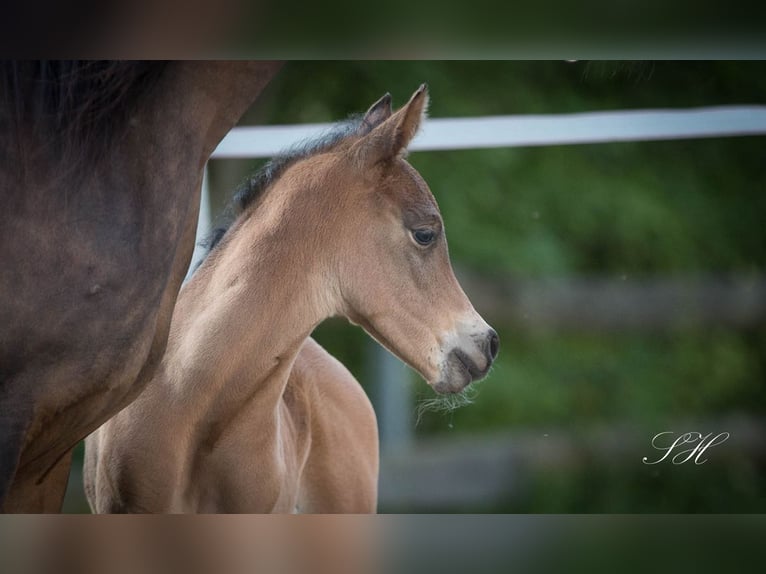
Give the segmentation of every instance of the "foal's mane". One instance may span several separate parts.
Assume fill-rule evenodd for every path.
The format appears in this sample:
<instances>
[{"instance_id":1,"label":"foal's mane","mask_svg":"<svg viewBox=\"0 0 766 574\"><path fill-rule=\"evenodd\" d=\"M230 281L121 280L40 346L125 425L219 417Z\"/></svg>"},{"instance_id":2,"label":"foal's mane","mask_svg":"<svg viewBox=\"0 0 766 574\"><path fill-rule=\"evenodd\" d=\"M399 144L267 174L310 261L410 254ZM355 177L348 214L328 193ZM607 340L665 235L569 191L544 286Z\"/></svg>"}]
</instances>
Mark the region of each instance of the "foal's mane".
<instances>
[{"instance_id":1,"label":"foal's mane","mask_svg":"<svg viewBox=\"0 0 766 574\"><path fill-rule=\"evenodd\" d=\"M5 124L11 141L15 142L17 158L23 163L33 150L25 148L24 135L34 134L37 141L52 147L55 156L70 164L88 165L118 137L127 124L130 113L155 84L166 68L165 62L103 61L4 61L0 63L0 125Z\"/></svg>"},{"instance_id":2,"label":"foal's mane","mask_svg":"<svg viewBox=\"0 0 766 574\"><path fill-rule=\"evenodd\" d=\"M302 141L285 150L267 162L259 169L250 175L235 189L232 199L224 213L224 223L214 229L206 240L202 244L207 247L209 253L218 245L236 220L262 197L285 172L289 167L302 160L312 156L328 152L345 141L356 136L364 118L360 115L354 115L333 125L325 132L314 138Z\"/></svg>"}]
</instances>

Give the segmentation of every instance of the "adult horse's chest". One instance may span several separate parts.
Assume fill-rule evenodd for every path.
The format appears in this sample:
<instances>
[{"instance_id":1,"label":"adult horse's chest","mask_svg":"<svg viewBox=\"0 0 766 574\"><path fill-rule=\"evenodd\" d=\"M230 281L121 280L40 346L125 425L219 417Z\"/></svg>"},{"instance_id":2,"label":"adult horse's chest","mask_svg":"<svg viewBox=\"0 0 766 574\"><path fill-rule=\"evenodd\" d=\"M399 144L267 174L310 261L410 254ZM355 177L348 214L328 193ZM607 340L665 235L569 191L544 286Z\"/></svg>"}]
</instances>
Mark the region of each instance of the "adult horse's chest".
<instances>
[{"instance_id":1,"label":"adult horse's chest","mask_svg":"<svg viewBox=\"0 0 766 574\"><path fill-rule=\"evenodd\" d=\"M19 473L42 476L70 445L81 438L83 424L94 427L140 392L149 371L161 356L174 296L180 286L193 246L193 226L197 214L195 203L199 188L199 173L156 173L154 178L141 174L131 178L117 160L107 175L87 177L79 186L46 184L34 189L11 189L0 229L0 256L5 270L0 276L0 392L3 400L16 406L28 421L12 431L25 435ZM59 428L50 425L55 417Z\"/></svg>"}]
</instances>

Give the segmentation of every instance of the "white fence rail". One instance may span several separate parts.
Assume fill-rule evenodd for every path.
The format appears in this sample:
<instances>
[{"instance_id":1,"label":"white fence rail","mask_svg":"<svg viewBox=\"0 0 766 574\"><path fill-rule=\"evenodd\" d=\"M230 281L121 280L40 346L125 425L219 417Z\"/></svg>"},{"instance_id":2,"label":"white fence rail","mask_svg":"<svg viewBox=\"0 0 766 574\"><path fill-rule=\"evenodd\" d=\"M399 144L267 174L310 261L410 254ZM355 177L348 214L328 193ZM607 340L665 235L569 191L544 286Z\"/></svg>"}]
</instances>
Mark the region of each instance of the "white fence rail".
<instances>
[{"instance_id":1,"label":"white fence rail","mask_svg":"<svg viewBox=\"0 0 766 574\"><path fill-rule=\"evenodd\" d=\"M751 106L730 106L672 110L636 110L589 112L568 114L501 116L469 118L429 118L409 147L411 151L478 149L506 147L557 145L739 136L766 134L766 106L755 105ZM311 138L328 129L333 124L304 124L296 125L236 127L224 138L212 155L213 159L255 158L270 157L299 141Z\"/></svg>"}]
</instances>

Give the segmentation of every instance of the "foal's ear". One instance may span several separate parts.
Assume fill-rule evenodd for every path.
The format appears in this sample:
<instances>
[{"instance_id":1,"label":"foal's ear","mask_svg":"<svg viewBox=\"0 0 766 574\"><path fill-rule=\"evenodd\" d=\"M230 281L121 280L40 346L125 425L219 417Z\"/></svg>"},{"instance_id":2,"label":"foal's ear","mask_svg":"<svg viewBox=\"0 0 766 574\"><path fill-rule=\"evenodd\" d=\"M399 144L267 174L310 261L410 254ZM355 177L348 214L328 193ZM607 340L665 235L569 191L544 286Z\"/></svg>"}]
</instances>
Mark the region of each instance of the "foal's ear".
<instances>
[{"instance_id":1,"label":"foal's ear","mask_svg":"<svg viewBox=\"0 0 766 574\"><path fill-rule=\"evenodd\" d=\"M417 132L426 113L429 99L426 84L422 84L412 96L407 104L391 115L384 121L375 127L352 146L350 151L364 164L372 164L394 158L403 153Z\"/></svg>"},{"instance_id":2,"label":"foal's ear","mask_svg":"<svg viewBox=\"0 0 766 574\"><path fill-rule=\"evenodd\" d=\"M390 93L386 93L367 110L357 130L359 136L367 135L376 127L391 116L392 112L391 101L392 101Z\"/></svg>"}]
</instances>

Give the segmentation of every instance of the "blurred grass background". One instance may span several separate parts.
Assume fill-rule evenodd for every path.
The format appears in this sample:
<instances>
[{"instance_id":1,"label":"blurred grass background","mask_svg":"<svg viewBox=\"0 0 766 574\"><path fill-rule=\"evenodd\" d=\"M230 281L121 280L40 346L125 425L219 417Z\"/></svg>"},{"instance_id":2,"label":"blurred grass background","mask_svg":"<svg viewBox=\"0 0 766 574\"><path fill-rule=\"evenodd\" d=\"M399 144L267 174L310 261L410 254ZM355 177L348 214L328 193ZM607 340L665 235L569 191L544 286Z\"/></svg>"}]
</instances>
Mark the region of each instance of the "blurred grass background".
<instances>
[{"instance_id":1,"label":"blurred grass background","mask_svg":"<svg viewBox=\"0 0 766 574\"><path fill-rule=\"evenodd\" d=\"M433 394L417 375L410 376L412 423L417 441L452 441L464 436L568 435L582 447L573 454L578 463L520 468L505 493L477 503L430 506L382 504L380 511L619 512L725 512L766 510L765 457L725 444L712 451L707 465L648 467L641 463L653 435L662 431L722 432L718 420L762 421L766 405L766 326L728 327L673 326L662 331L534 328L528 325L502 324L485 315L501 336L501 351L496 365L472 405L448 414L426 413L416 426L414 414L418 399ZM766 150L762 136L692 140L414 153L409 159L429 184L441 208L454 265L481 276L523 279L558 279L576 277L615 277L628 282L655 277L692 277L761 276L766 264ZM241 123L280 124L334 121L364 109L388 90L399 107L422 81L429 83L432 117L567 113L586 111L766 103L766 62L444 62L289 62ZM329 320L314 335L366 385L370 378L366 364L368 337L342 320ZM580 434L597 427L620 442L619 428L640 429L642 450L627 457L596 456ZM262 160L212 161L209 179L214 190L231 189ZM213 194L213 213L222 211L228 193ZM712 428L685 428L683 421L712 421ZM69 510L83 509L73 496L66 502Z\"/></svg>"}]
</instances>

